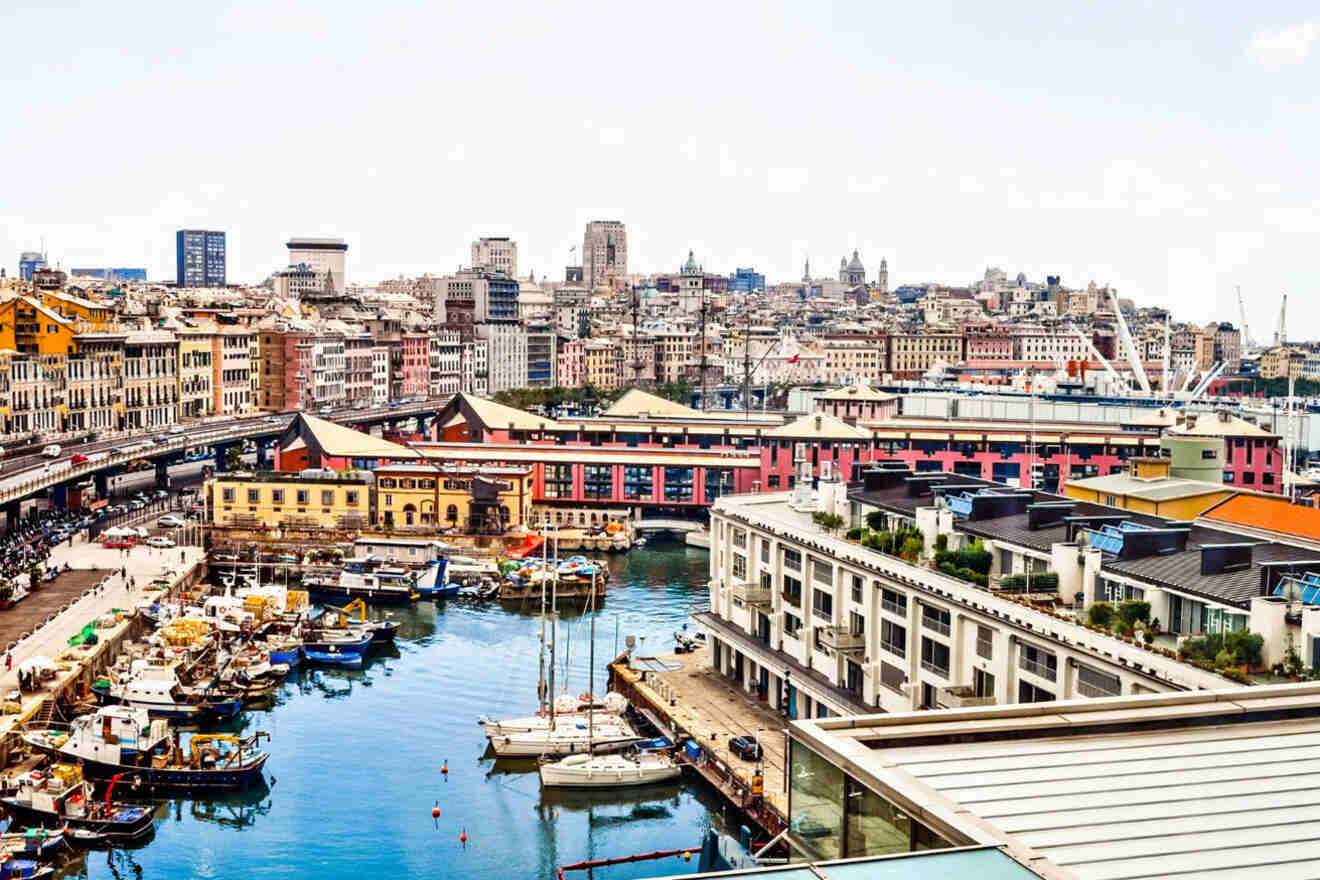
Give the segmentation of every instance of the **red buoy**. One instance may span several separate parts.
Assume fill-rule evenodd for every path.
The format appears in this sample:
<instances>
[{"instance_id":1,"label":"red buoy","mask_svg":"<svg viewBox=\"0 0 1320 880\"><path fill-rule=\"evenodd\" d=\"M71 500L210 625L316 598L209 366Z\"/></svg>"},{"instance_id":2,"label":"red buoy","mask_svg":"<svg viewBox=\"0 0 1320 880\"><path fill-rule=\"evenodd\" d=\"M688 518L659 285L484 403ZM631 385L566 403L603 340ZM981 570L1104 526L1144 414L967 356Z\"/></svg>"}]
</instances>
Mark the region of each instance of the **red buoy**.
<instances>
[{"instance_id":1,"label":"red buoy","mask_svg":"<svg viewBox=\"0 0 1320 880\"><path fill-rule=\"evenodd\" d=\"M441 811L438 807L434 807L431 812L432 818L437 818L441 815Z\"/></svg>"},{"instance_id":2,"label":"red buoy","mask_svg":"<svg viewBox=\"0 0 1320 880\"><path fill-rule=\"evenodd\" d=\"M442 763L441 770L442 775L447 775L448 771L447 763Z\"/></svg>"},{"instance_id":3,"label":"red buoy","mask_svg":"<svg viewBox=\"0 0 1320 880\"><path fill-rule=\"evenodd\" d=\"M465 827L459 837L461 843L465 845L467 840L466 829L465 831Z\"/></svg>"}]
</instances>

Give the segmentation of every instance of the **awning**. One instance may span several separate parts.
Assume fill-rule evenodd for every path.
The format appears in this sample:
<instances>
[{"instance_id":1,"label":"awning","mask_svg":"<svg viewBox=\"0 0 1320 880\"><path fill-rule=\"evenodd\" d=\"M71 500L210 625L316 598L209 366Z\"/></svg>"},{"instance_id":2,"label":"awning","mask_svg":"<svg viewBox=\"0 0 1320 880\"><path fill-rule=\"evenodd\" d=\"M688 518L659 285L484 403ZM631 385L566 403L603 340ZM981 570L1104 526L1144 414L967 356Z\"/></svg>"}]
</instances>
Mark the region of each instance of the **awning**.
<instances>
[{"instance_id":1,"label":"awning","mask_svg":"<svg viewBox=\"0 0 1320 880\"><path fill-rule=\"evenodd\" d=\"M980 434L960 433L955 433L952 438L956 441L979 442L984 439L984 435Z\"/></svg>"},{"instance_id":2,"label":"awning","mask_svg":"<svg viewBox=\"0 0 1320 880\"><path fill-rule=\"evenodd\" d=\"M946 432L912 432L909 437L913 440L947 441L950 435Z\"/></svg>"},{"instance_id":3,"label":"awning","mask_svg":"<svg viewBox=\"0 0 1320 880\"><path fill-rule=\"evenodd\" d=\"M1123 437L1111 437L1108 441L1111 445L1120 446L1139 446L1141 441L1137 438Z\"/></svg>"},{"instance_id":4,"label":"awning","mask_svg":"<svg viewBox=\"0 0 1320 880\"><path fill-rule=\"evenodd\" d=\"M991 434L986 437L989 442L1006 442L1025 443L1028 439L1027 435L1023 434Z\"/></svg>"}]
</instances>

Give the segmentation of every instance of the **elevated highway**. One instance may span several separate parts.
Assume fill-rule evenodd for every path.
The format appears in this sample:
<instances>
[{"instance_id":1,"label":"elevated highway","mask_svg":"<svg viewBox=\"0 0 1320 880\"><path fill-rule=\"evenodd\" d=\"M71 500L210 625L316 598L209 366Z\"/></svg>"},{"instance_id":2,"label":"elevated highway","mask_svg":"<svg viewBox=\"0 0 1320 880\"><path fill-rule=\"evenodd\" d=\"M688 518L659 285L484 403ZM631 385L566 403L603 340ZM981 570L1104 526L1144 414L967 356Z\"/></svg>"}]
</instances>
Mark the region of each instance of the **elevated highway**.
<instances>
[{"instance_id":1,"label":"elevated highway","mask_svg":"<svg viewBox=\"0 0 1320 880\"><path fill-rule=\"evenodd\" d=\"M123 472L130 463L145 460L155 463L158 484L166 483L169 465L181 461L187 450L203 446L213 451L215 471L225 471L228 449L251 440L257 444L259 456L287 427L295 414L283 413L179 424L170 428L130 434L121 433L89 442L63 445L56 459L33 453L0 462L0 504L10 524L17 519L22 501L54 487L56 504L60 504L69 485L95 479L100 494L105 494L108 477ZM379 424L394 427L406 422L416 422L419 430L450 402L450 396L391 407L367 409L339 409L316 417L365 429ZM75 465L70 462L76 455L95 459Z\"/></svg>"}]
</instances>

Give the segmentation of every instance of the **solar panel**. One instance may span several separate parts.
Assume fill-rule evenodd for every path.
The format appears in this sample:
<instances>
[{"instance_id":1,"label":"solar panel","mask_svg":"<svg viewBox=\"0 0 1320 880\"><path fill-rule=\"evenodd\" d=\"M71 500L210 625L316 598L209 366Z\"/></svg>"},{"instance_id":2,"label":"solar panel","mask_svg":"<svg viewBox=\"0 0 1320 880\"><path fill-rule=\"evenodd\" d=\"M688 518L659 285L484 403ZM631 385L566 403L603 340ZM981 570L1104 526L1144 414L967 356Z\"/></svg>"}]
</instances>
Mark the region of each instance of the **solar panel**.
<instances>
[{"instance_id":1,"label":"solar panel","mask_svg":"<svg viewBox=\"0 0 1320 880\"><path fill-rule=\"evenodd\" d=\"M1320 587L1312 586L1306 586L1301 593L1301 600L1303 604L1312 605L1317 604L1317 597L1320 596Z\"/></svg>"}]
</instances>

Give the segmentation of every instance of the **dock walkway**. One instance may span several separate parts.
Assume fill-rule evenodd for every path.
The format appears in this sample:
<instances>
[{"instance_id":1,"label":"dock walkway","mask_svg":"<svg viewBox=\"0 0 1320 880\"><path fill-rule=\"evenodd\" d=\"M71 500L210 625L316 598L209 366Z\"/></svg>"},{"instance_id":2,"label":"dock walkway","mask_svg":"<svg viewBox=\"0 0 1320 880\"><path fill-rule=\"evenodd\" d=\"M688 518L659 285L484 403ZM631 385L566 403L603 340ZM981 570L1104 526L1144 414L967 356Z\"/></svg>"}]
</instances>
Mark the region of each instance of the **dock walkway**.
<instances>
[{"instance_id":1,"label":"dock walkway","mask_svg":"<svg viewBox=\"0 0 1320 880\"><path fill-rule=\"evenodd\" d=\"M738 808L742 810L771 837L787 826L788 798L785 780L787 761L783 718L766 704L741 691L732 680L718 673L709 663L706 648L692 653L654 657L673 671L637 671L620 662L612 666L614 687L661 727L662 731L680 741L690 738L700 743L707 760L692 766ZM754 735L763 747L763 803L758 805L750 795L755 764L732 754L727 747L731 736Z\"/></svg>"}]
</instances>

